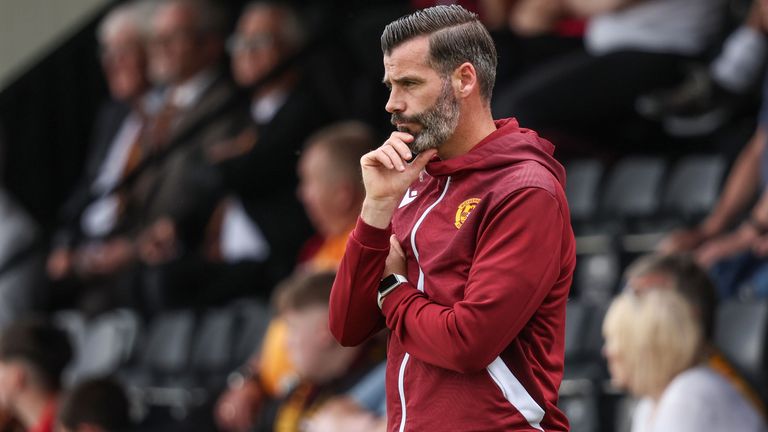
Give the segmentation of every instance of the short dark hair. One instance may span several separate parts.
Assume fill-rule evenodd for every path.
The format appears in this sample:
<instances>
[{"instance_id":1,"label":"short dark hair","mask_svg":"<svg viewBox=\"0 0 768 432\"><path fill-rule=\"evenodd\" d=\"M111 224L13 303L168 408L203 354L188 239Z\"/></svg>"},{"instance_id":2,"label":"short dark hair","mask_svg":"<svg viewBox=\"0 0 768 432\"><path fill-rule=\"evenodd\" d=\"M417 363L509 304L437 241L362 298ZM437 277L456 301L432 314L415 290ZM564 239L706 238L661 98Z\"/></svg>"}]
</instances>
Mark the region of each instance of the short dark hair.
<instances>
[{"instance_id":1,"label":"short dark hair","mask_svg":"<svg viewBox=\"0 0 768 432\"><path fill-rule=\"evenodd\" d=\"M477 15L457 5L447 5L427 8L402 17L386 26L381 37L382 53L388 54L399 45L418 36L429 36L430 66L443 75L447 75L465 62L472 63L476 70L481 93L486 100L490 101L496 77L497 55L494 43L488 31L479 20Z\"/></svg>"},{"instance_id":2,"label":"short dark hair","mask_svg":"<svg viewBox=\"0 0 768 432\"><path fill-rule=\"evenodd\" d=\"M716 312L718 300L715 286L706 272L696 262L690 254L651 254L640 257L629 266L625 273L625 279L657 274L669 277L673 289L677 291L691 304L695 307L700 316L705 339L711 341L713 337L716 320Z\"/></svg>"},{"instance_id":3,"label":"short dark hair","mask_svg":"<svg viewBox=\"0 0 768 432\"><path fill-rule=\"evenodd\" d=\"M33 376L42 387L50 391L58 391L61 387L61 377L63 371L72 358L72 348L67 333L53 326L49 321L35 318L29 318L16 321L0 332L0 362L20 361L29 367Z\"/></svg>"},{"instance_id":4,"label":"short dark hair","mask_svg":"<svg viewBox=\"0 0 768 432\"><path fill-rule=\"evenodd\" d=\"M301 271L301 269L280 283L276 289L275 294L274 302L279 313L284 313L287 311L301 311L312 306L327 306L329 302L331 289L335 278L335 272L325 271L320 272L314 271Z\"/></svg>"},{"instance_id":5,"label":"short dark hair","mask_svg":"<svg viewBox=\"0 0 768 432\"><path fill-rule=\"evenodd\" d=\"M352 120L332 124L316 132L307 139L304 150L314 147L322 147L327 151L335 167L351 179L362 186L362 178L360 170L360 160L362 156L371 151L377 146L375 135L372 129L363 122Z\"/></svg>"},{"instance_id":6,"label":"short dark hair","mask_svg":"<svg viewBox=\"0 0 768 432\"><path fill-rule=\"evenodd\" d=\"M129 430L132 426L130 416L130 406L128 398L122 387L114 381L107 378L95 378L81 383L72 389L65 397L59 410L59 420L63 426L71 430L77 429L79 425L90 424L100 427L108 432L121 432Z\"/></svg>"}]
</instances>

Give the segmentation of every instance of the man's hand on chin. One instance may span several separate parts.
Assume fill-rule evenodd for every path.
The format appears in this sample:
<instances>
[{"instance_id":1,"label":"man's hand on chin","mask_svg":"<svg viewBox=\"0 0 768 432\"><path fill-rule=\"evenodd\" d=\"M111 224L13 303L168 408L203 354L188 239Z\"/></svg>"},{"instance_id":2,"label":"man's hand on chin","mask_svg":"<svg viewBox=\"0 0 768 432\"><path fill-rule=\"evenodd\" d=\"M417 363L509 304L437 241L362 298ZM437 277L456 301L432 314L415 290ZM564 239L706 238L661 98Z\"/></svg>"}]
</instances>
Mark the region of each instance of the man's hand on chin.
<instances>
[{"instance_id":1,"label":"man's hand on chin","mask_svg":"<svg viewBox=\"0 0 768 432\"><path fill-rule=\"evenodd\" d=\"M413 136L406 133L395 131L385 143L377 149L364 155L361 159L361 166L366 195L362 209L361 217L367 224L379 228L385 228L389 225L393 213L406 190L415 180L431 158L438 152L434 149L429 149L420 154L414 159L408 144L414 140Z\"/></svg>"}]
</instances>

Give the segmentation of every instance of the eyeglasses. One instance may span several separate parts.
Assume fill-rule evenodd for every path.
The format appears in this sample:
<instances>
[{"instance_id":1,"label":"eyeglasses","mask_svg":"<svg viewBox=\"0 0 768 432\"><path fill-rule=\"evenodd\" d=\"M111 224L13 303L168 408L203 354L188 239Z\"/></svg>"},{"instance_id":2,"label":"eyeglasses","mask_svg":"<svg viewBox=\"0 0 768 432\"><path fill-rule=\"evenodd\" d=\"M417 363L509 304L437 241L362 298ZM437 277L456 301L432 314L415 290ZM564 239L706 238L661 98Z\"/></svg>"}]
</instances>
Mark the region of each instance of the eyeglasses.
<instances>
[{"instance_id":1,"label":"eyeglasses","mask_svg":"<svg viewBox=\"0 0 768 432\"><path fill-rule=\"evenodd\" d=\"M149 40L150 44L155 46L164 47L185 40L193 40L196 38L201 36L202 32L189 29L181 29L163 34L159 33L152 36Z\"/></svg>"},{"instance_id":2,"label":"eyeglasses","mask_svg":"<svg viewBox=\"0 0 768 432\"><path fill-rule=\"evenodd\" d=\"M272 35L266 34L259 34L261 35L247 36L234 35L227 40L226 47L227 51L231 55L247 52L249 53L259 51L270 47L274 45L275 39Z\"/></svg>"}]
</instances>

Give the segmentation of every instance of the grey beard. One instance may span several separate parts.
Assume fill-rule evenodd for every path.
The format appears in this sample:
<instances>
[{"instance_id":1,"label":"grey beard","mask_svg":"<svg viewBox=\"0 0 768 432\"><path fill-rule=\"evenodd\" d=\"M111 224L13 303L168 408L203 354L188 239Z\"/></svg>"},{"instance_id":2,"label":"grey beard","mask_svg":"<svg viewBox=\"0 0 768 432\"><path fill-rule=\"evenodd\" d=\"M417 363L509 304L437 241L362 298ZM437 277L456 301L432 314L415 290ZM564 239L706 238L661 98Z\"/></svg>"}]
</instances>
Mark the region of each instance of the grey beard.
<instances>
[{"instance_id":1,"label":"grey beard","mask_svg":"<svg viewBox=\"0 0 768 432\"><path fill-rule=\"evenodd\" d=\"M432 148L438 148L451 137L457 127L459 116L459 103L453 95L449 80L445 80L440 96L433 106L423 112L409 116L404 116L396 113L392 115L392 124L406 122L417 123L422 126L421 131L415 134L406 128L401 128L401 131L413 134L415 139L409 145L412 152L419 153Z\"/></svg>"}]
</instances>

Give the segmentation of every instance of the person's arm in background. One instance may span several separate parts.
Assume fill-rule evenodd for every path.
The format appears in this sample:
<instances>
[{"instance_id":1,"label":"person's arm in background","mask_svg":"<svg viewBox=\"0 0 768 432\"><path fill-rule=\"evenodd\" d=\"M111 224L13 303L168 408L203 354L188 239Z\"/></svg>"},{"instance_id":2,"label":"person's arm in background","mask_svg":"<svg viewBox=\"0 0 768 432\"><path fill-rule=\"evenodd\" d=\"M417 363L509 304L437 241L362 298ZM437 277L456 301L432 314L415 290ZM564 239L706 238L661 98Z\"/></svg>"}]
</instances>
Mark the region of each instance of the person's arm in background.
<instances>
[{"instance_id":1,"label":"person's arm in background","mask_svg":"<svg viewBox=\"0 0 768 432\"><path fill-rule=\"evenodd\" d=\"M752 248L755 254L764 257L768 255L768 189L763 194L751 213L749 221L745 222L745 224L755 231L757 237L752 244Z\"/></svg>"},{"instance_id":2,"label":"person's arm in background","mask_svg":"<svg viewBox=\"0 0 768 432\"><path fill-rule=\"evenodd\" d=\"M759 127L746 147L742 150L732 168L717 204L710 214L697 226L691 229L674 231L659 244L658 250L663 253L672 253L693 250L706 241L722 233L733 223L735 218L742 214L758 192L761 176L760 167L766 139L768 135L763 127Z\"/></svg>"}]
</instances>

